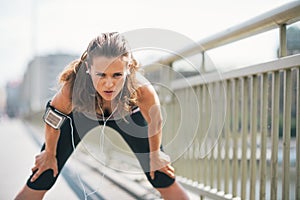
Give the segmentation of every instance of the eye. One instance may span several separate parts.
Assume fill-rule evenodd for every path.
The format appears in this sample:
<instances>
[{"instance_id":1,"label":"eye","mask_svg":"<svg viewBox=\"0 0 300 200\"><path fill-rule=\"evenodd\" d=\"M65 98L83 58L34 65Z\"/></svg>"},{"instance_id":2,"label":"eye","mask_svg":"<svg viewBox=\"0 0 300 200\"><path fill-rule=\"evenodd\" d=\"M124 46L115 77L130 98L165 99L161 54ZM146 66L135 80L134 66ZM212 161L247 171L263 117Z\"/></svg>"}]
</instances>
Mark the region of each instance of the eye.
<instances>
[{"instance_id":1,"label":"eye","mask_svg":"<svg viewBox=\"0 0 300 200\"><path fill-rule=\"evenodd\" d=\"M106 77L105 76L105 73L98 72L97 71L96 76L98 76L102 78Z\"/></svg>"},{"instance_id":2,"label":"eye","mask_svg":"<svg viewBox=\"0 0 300 200\"><path fill-rule=\"evenodd\" d=\"M124 75L121 73L114 73L113 76L115 78L120 78Z\"/></svg>"}]
</instances>

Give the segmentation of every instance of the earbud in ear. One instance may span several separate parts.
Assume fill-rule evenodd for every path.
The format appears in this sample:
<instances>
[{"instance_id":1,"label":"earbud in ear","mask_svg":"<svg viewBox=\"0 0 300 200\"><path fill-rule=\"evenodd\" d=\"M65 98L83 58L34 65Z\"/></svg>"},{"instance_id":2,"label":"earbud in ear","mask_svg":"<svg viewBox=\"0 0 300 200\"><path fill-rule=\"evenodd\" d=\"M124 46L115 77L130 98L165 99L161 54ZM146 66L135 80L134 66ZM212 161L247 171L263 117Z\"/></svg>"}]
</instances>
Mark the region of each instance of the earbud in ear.
<instances>
[{"instance_id":1,"label":"earbud in ear","mask_svg":"<svg viewBox=\"0 0 300 200\"><path fill-rule=\"evenodd\" d=\"M126 71L127 75L131 74L130 73L129 67Z\"/></svg>"},{"instance_id":2,"label":"earbud in ear","mask_svg":"<svg viewBox=\"0 0 300 200\"><path fill-rule=\"evenodd\" d=\"M88 64L85 60L85 62L83 62L84 66L86 69L86 74L90 74L90 67L89 69Z\"/></svg>"}]
</instances>

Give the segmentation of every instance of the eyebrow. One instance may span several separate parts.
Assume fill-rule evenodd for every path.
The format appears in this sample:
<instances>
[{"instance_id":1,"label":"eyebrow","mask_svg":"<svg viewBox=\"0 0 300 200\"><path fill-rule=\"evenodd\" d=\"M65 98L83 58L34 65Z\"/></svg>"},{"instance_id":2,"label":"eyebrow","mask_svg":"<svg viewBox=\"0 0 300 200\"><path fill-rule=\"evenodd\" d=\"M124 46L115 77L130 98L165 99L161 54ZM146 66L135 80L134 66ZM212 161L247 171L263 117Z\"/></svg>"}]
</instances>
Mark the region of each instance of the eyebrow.
<instances>
[{"instance_id":1,"label":"eyebrow","mask_svg":"<svg viewBox=\"0 0 300 200\"><path fill-rule=\"evenodd\" d=\"M95 74L107 75L105 74L107 73L101 72L97 72L96 70ZM123 72L119 71L121 72L114 72L113 75L118 74L123 74Z\"/></svg>"}]
</instances>

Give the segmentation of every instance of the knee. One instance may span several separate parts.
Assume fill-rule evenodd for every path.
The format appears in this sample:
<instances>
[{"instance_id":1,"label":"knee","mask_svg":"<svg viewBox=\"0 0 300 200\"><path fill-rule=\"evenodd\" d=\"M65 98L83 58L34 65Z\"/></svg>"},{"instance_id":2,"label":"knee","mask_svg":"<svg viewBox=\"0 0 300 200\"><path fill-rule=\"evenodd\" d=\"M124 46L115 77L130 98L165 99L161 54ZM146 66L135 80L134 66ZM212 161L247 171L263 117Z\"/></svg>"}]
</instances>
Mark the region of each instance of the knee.
<instances>
[{"instance_id":1,"label":"knee","mask_svg":"<svg viewBox=\"0 0 300 200\"><path fill-rule=\"evenodd\" d=\"M54 177L53 175L53 171L50 169L44 172L33 182L31 182L31 177L32 179L33 173L30 177L27 182L27 186L32 189L35 190L41 191L42 190L46 190L46 191L52 188L52 187L55 183L58 177L59 176Z\"/></svg>"},{"instance_id":2,"label":"knee","mask_svg":"<svg viewBox=\"0 0 300 200\"><path fill-rule=\"evenodd\" d=\"M44 196L47 191L48 190L34 190L30 188L29 188L26 184L16 196L14 199L15 200L42 200Z\"/></svg>"},{"instance_id":3,"label":"knee","mask_svg":"<svg viewBox=\"0 0 300 200\"><path fill-rule=\"evenodd\" d=\"M148 171L146 174L148 180L152 185L153 187L158 188L166 188L173 184L175 180L164 173L159 171L156 171L155 173L155 177L153 180L150 176L150 174Z\"/></svg>"}]
</instances>

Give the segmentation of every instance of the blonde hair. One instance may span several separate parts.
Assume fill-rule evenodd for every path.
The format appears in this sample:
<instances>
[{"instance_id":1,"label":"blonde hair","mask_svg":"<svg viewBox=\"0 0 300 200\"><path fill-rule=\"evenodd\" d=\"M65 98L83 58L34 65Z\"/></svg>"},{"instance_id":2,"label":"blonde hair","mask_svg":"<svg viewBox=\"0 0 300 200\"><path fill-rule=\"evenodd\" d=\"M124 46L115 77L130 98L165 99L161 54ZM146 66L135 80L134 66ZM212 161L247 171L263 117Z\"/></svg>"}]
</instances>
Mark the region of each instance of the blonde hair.
<instances>
[{"instance_id":1,"label":"blonde hair","mask_svg":"<svg viewBox=\"0 0 300 200\"><path fill-rule=\"evenodd\" d=\"M72 101L74 110L82 112L95 112L95 108L97 109L99 105L103 100L94 87L91 77L85 71L90 68L94 57L103 56L109 58L114 58L118 57L125 58L126 63L130 71L127 75L124 86L123 90L120 94L119 100L122 105L123 110L128 111L137 103L137 95L136 90L137 88L136 73L139 67L139 63L135 60L130 52L130 49L128 43L123 36L118 33L114 32L115 33L104 33L100 35L91 41L86 51L82 54L81 58L73 61L66 67L59 77L59 83L63 85L67 83L71 86L72 94Z\"/></svg>"}]
</instances>

